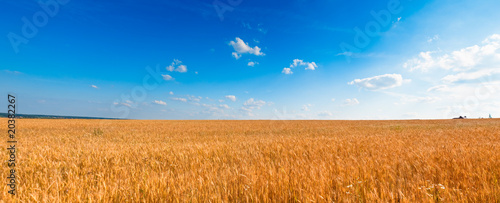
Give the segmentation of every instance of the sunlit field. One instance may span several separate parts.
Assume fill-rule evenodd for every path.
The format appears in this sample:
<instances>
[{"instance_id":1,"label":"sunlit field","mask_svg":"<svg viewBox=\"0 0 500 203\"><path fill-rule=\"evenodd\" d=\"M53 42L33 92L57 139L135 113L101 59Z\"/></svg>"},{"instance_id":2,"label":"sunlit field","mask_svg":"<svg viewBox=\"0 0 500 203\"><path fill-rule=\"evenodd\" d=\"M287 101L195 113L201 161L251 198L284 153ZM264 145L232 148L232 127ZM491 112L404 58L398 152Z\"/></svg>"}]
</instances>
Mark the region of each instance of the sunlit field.
<instances>
[{"instance_id":1,"label":"sunlit field","mask_svg":"<svg viewBox=\"0 0 500 203\"><path fill-rule=\"evenodd\" d=\"M175 121L19 119L17 123L18 149L18 193L15 199L25 202L235 202L447 202L500 202L500 120L493 119L471 120L401 121ZM4 203L14 199L9 195L5 177L0 198ZM8 161L7 142L3 143L1 160ZM0 119L2 132L7 132L7 119ZM1 167L1 176L8 176L8 167Z\"/></svg>"}]
</instances>

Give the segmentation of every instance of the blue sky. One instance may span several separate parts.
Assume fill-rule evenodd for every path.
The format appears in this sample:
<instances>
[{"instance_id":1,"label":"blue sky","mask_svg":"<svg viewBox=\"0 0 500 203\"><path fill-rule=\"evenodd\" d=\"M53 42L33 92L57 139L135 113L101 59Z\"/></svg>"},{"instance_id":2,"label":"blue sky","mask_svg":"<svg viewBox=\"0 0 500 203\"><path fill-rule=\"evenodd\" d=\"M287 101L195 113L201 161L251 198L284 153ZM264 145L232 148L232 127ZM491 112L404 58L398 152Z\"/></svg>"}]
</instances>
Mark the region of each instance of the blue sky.
<instances>
[{"instance_id":1,"label":"blue sky","mask_svg":"<svg viewBox=\"0 0 500 203\"><path fill-rule=\"evenodd\" d=\"M245 0L185 1L103 1L47 0L41 1L2 1L0 33L4 35L0 48L0 94L15 93L18 98L18 113L129 118L134 119L391 119L448 118L463 115L474 117L500 116L500 10L500 2L491 0L480 1L448 0L437 1L397 0L371 1L251 1ZM0 104L6 108L7 102L3 99Z\"/></svg>"}]
</instances>

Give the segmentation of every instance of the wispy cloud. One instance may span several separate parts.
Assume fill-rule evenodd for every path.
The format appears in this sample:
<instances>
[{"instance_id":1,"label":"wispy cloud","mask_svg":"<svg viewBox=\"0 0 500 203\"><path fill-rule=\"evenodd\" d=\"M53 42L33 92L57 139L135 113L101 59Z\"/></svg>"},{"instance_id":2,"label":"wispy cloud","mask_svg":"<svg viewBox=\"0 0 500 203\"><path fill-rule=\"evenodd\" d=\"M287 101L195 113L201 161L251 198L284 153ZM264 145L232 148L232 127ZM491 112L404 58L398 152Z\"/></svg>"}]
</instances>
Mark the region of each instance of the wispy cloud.
<instances>
[{"instance_id":1,"label":"wispy cloud","mask_svg":"<svg viewBox=\"0 0 500 203\"><path fill-rule=\"evenodd\" d=\"M165 105L163 106L167 105L167 103L163 101L159 100L154 100L153 103L156 104L161 105Z\"/></svg>"},{"instance_id":2,"label":"wispy cloud","mask_svg":"<svg viewBox=\"0 0 500 203\"><path fill-rule=\"evenodd\" d=\"M368 78L360 79L355 79L355 80L348 83L350 85L355 85L362 88L369 90L378 90L392 88L400 86L405 82L409 82L411 80L403 80L403 77L399 74L384 74L386 75L381 75Z\"/></svg>"},{"instance_id":3,"label":"wispy cloud","mask_svg":"<svg viewBox=\"0 0 500 203\"><path fill-rule=\"evenodd\" d=\"M14 74L19 75L17 74L22 74L22 73L18 71L4 70L5 72L10 74Z\"/></svg>"},{"instance_id":4,"label":"wispy cloud","mask_svg":"<svg viewBox=\"0 0 500 203\"><path fill-rule=\"evenodd\" d=\"M231 108L226 104L225 104L218 105L222 108L229 109Z\"/></svg>"},{"instance_id":5,"label":"wispy cloud","mask_svg":"<svg viewBox=\"0 0 500 203\"><path fill-rule=\"evenodd\" d=\"M224 97L234 102L237 100L236 96L232 95L227 95Z\"/></svg>"},{"instance_id":6,"label":"wispy cloud","mask_svg":"<svg viewBox=\"0 0 500 203\"><path fill-rule=\"evenodd\" d=\"M344 100L343 105L346 106L352 106L360 104L361 103L357 100L359 99L354 98L352 99L348 99Z\"/></svg>"},{"instance_id":7,"label":"wispy cloud","mask_svg":"<svg viewBox=\"0 0 500 203\"><path fill-rule=\"evenodd\" d=\"M448 70L459 71L470 70L478 65L486 63L490 64L494 64L500 61L500 53L497 52L500 48L500 34L494 34L485 39L482 43L482 45L475 45L447 53L436 57L436 52L429 51L425 52L422 52L416 57L407 61L403 66L411 71L418 70L425 72L434 69L439 68Z\"/></svg>"},{"instance_id":8,"label":"wispy cloud","mask_svg":"<svg viewBox=\"0 0 500 203\"><path fill-rule=\"evenodd\" d=\"M171 76L167 74L162 74L163 79L167 81L172 80L173 80L175 79Z\"/></svg>"},{"instance_id":9,"label":"wispy cloud","mask_svg":"<svg viewBox=\"0 0 500 203\"><path fill-rule=\"evenodd\" d=\"M171 100L185 102L187 102L187 99L185 98L171 98Z\"/></svg>"}]
</instances>

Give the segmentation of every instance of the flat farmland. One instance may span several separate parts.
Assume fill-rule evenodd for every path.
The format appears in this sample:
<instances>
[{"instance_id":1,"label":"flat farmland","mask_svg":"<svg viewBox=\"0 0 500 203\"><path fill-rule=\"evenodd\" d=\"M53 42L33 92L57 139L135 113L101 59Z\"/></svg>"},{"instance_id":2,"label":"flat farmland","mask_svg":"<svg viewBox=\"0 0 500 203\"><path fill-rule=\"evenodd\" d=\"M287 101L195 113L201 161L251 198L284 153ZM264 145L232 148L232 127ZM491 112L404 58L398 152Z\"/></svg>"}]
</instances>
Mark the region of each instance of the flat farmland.
<instances>
[{"instance_id":1,"label":"flat farmland","mask_svg":"<svg viewBox=\"0 0 500 203\"><path fill-rule=\"evenodd\" d=\"M8 194L7 177L3 182L0 201L39 202L442 202L500 202L500 119L381 121L178 121L45 119L17 119L16 124L18 140L17 167L18 193L14 199ZM2 177L9 175L7 142L3 142L0 159L5 163L1 170ZM0 119L2 133L7 141L7 119Z\"/></svg>"}]
</instances>

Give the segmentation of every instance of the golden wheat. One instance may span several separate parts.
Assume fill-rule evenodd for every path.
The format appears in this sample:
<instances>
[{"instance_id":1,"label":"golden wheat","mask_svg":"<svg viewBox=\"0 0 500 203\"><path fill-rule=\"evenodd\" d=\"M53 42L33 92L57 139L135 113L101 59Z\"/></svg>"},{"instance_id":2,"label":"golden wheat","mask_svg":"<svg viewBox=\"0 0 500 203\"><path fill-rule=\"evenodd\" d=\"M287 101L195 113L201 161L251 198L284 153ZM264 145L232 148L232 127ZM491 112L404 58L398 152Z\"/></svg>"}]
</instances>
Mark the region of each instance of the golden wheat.
<instances>
[{"instance_id":1,"label":"golden wheat","mask_svg":"<svg viewBox=\"0 0 500 203\"><path fill-rule=\"evenodd\" d=\"M17 201L22 202L238 202L435 202L500 202L500 120L491 119L475 120L395 121L174 121L18 119L17 123L18 145L18 195L13 199L9 193L5 177L0 198L3 202ZM0 159L8 160L7 145L5 141ZM0 119L2 131L7 132L7 119ZM2 176L6 177L9 169L4 165L1 169Z\"/></svg>"}]
</instances>

